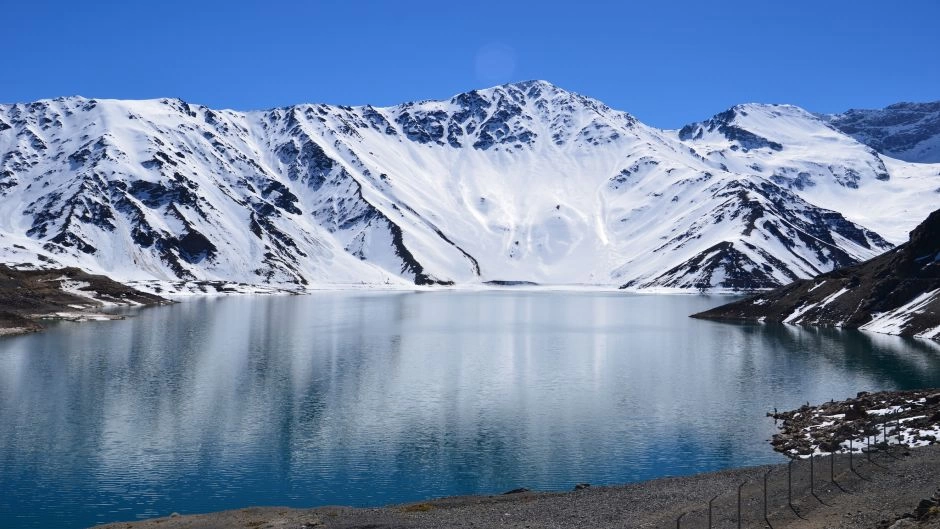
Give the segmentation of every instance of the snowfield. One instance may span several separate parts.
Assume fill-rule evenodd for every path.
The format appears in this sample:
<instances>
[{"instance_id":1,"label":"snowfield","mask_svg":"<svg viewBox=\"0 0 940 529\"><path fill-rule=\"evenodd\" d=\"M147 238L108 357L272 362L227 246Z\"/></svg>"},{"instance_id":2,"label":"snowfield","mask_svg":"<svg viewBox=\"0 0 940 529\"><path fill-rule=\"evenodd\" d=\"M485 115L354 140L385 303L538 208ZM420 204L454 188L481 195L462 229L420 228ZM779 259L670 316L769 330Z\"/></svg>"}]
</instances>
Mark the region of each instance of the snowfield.
<instances>
[{"instance_id":1,"label":"snowfield","mask_svg":"<svg viewBox=\"0 0 940 529\"><path fill-rule=\"evenodd\" d=\"M291 291L336 286L483 285L490 281L521 281L547 285L575 285L659 291L732 291L769 288L873 257L907 239L907 232L940 205L940 165L891 159L834 127L832 118L785 105L742 105L677 131L651 128L628 114L539 80L462 93L448 100L410 103L388 108L304 105L254 112L214 110L173 99L130 101L67 98L0 106L0 263L77 267L140 284L231 283L231 291Z\"/></svg>"}]
</instances>

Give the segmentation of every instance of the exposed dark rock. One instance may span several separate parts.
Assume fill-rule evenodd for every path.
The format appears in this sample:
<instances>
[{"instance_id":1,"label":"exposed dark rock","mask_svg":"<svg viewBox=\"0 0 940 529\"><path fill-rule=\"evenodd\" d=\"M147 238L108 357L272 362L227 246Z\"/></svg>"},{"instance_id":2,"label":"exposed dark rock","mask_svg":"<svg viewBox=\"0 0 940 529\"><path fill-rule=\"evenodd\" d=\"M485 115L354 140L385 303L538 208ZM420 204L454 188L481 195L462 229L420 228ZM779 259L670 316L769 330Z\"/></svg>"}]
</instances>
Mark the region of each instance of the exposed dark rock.
<instances>
[{"instance_id":1,"label":"exposed dark rock","mask_svg":"<svg viewBox=\"0 0 940 529\"><path fill-rule=\"evenodd\" d=\"M734 144L730 149L735 150L742 149L745 153L752 149L767 148L776 151L780 151L784 148L780 143L772 141L736 125L734 121L739 111L737 108L731 108L702 123L695 123L684 126L679 132L679 137L684 141L701 139L705 132L712 132L717 131Z\"/></svg>"},{"instance_id":2,"label":"exposed dark rock","mask_svg":"<svg viewBox=\"0 0 940 529\"><path fill-rule=\"evenodd\" d=\"M837 212L811 207L793 193L769 182L732 181L714 185L714 196L725 199L704 220L663 243L655 252L674 249L700 237L701 231L712 224L736 220L740 223L742 235L750 236L756 229L789 250L802 264L801 268L819 271L818 267L801 256L808 250L814 252L818 263L836 268L856 264L856 260L835 241L836 234L866 248L888 249L892 246L875 233L855 225ZM746 240L739 241L723 241L703 250L686 261L653 278L633 279L620 288L659 286L705 289L717 287L743 291L774 288L781 285L779 275L793 281L803 275L803 271L785 263L779 254L774 255ZM757 254L765 262L759 265L751 256Z\"/></svg>"},{"instance_id":3,"label":"exposed dark rock","mask_svg":"<svg viewBox=\"0 0 940 529\"><path fill-rule=\"evenodd\" d=\"M369 121L370 125L377 130L381 131L388 135L396 135L397 132L384 116L377 111L373 106L366 106L363 111L362 114L365 119Z\"/></svg>"},{"instance_id":4,"label":"exposed dark rock","mask_svg":"<svg viewBox=\"0 0 940 529\"><path fill-rule=\"evenodd\" d=\"M940 300L935 291L940 288L940 210L937 210L912 231L908 242L869 261L822 274L811 280L798 280L782 288L694 315L699 318L737 320L754 320L797 323L856 328L871 322L878 315L895 311L921 297L920 304L899 320L900 335L913 336L940 326Z\"/></svg>"},{"instance_id":5,"label":"exposed dark rock","mask_svg":"<svg viewBox=\"0 0 940 529\"><path fill-rule=\"evenodd\" d=\"M0 335L14 333L30 332L43 329L38 320L51 317L81 319L82 315L100 309L103 302L125 305L137 304L144 305L154 305L170 303L163 298L142 292L112 280L104 276L88 274L77 268L68 268L37 270L22 270L0 265ZM70 290L88 293L87 297L63 290L63 281L72 282Z\"/></svg>"},{"instance_id":6,"label":"exposed dark rock","mask_svg":"<svg viewBox=\"0 0 940 529\"><path fill-rule=\"evenodd\" d=\"M308 186L314 191L320 189L331 173L338 164L333 159L329 157L319 145L311 139L307 138L299 149L293 140L276 147L275 152L281 162L288 166L288 177L292 180L298 180Z\"/></svg>"},{"instance_id":7,"label":"exposed dark rock","mask_svg":"<svg viewBox=\"0 0 940 529\"><path fill-rule=\"evenodd\" d=\"M530 492L530 489L523 487L514 489L511 490L503 493L503 495L521 494L522 493Z\"/></svg>"},{"instance_id":8,"label":"exposed dark rock","mask_svg":"<svg viewBox=\"0 0 940 529\"><path fill-rule=\"evenodd\" d=\"M400 114L396 121L402 128L402 130L408 139L420 143L432 143L443 144L441 138L443 137L445 128L443 123L448 117L446 113L442 111L421 112L419 111L411 112L406 110Z\"/></svg>"},{"instance_id":9,"label":"exposed dark rock","mask_svg":"<svg viewBox=\"0 0 940 529\"><path fill-rule=\"evenodd\" d=\"M931 510L938 506L938 502L932 499L924 499L920 500L914 512L915 518L920 519L924 519L930 514Z\"/></svg>"}]
</instances>

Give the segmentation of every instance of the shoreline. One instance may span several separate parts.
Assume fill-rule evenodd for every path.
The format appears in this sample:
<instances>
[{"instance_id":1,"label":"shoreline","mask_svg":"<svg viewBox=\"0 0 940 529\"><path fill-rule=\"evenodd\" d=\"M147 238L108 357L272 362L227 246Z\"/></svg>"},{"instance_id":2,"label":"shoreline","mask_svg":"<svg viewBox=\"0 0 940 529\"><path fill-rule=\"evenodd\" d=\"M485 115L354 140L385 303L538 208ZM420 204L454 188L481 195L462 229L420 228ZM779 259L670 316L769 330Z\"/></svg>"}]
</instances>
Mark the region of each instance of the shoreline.
<instances>
[{"instance_id":1,"label":"shoreline","mask_svg":"<svg viewBox=\"0 0 940 529\"><path fill-rule=\"evenodd\" d=\"M707 517L709 500L713 498L713 514L717 526L732 526L737 521L736 492L742 481L742 518L746 527L766 526L763 515L763 478L768 475L768 518L774 529L839 527L844 529L886 527L911 514L910 527L940 527L940 515L936 511L918 511L918 506L936 496L940 482L940 445L915 448L897 447L872 453L872 457L839 455L831 462L829 456L814 459L815 474L806 460L793 461L793 510L788 503L787 481L788 464L745 467L679 477L666 477L632 484L583 488L569 492L522 492L491 495L452 497L374 508L324 506L313 508L259 507L184 516L177 515L134 522L118 522L94 527L98 529L211 529L236 528L417 529L447 527L502 528L557 528L580 527L596 529L635 527L672 528L681 514L683 527L703 527ZM830 481L829 468L833 468L834 481ZM812 490L809 484L811 472L814 478ZM914 520L918 513L924 514L922 520Z\"/></svg>"},{"instance_id":2,"label":"shoreline","mask_svg":"<svg viewBox=\"0 0 940 529\"><path fill-rule=\"evenodd\" d=\"M0 264L0 336L13 336L42 331L46 327L40 323L46 320L96 321L124 319L124 316L107 312L111 308L152 306L172 303L164 298L139 291L100 275L89 274L77 268L45 269L36 270L16 269Z\"/></svg>"},{"instance_id":3,"label":"shoreline","mask_svg":"<svg viewBox=\"0 0 940 529\"><path fill-rule=\"evenodd\" d=\"M409 285L335 284L318 285L294 290L271 285L256 285L222 281L164 282L131 281L124 283L112 282L123 287L135 296L149 296L160 301L130 302L113 301L102 303L90 292L86 295L72 291L61 292L72 297L66 302L49 303L44 299L27 300L29 305L43 307L29 312L4 299L0 291L0 338L18 336L45 331L44 321L71 321L75 322L121 320L129 317L99 310L103 308L143 308L209 298L220 298L236 296L297 296L342 293L353 293L361 295L378 295L412 293L461 293L504 292L594 294L637 296L655 295L682 296L705 295L728 297L737 297L745 294L730 291L702 292L685 289L657 290L632 290L600 285L553 285L529 284L521 285L475 284L436 286Z\"/></svg>"}]
</instances>

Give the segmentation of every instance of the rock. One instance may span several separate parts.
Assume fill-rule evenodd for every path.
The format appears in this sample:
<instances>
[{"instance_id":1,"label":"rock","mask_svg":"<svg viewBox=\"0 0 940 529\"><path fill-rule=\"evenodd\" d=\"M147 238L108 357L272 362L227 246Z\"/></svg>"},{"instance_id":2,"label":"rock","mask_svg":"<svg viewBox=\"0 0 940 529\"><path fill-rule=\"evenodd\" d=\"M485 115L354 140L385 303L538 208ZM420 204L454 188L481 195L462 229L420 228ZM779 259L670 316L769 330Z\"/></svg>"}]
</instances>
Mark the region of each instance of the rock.
<instances>
[{"instance_id":1,"label":"rock","mask_svg":"<svg viewBox=\"0 0 940 529\"><path fill-rule=\"evenodd\" d=\"M786 322L796 324L837 325L849 328L861 326L871 319L870 313L863 317L859 313L859 307L865 307L868 311L887 312L903 306L906 302L923 293L928 300L933 291L940 287L940 281L934 261L921 257L940 253L940 210L936 210L912 232L910 240L897 249L860 264L843 267L810 280L795 281L786 286L693 315L697 318L714 319L756 320L770 322ZM940 312L926 302L921 312L924 316L907 320L895 331L901 335L913 336L940 325ZM833 289L844 289L845 295L839 294L837 302L829 303L834 293ZM825 283L829 285L823 290L817 290L816 286Z\"/></svg>"},{"instance_id":2,"label":"rock","mask_svg":"<svg viewBox=\"0 0 940 529\"><path fill-rule=\"evenodd\" d=\"M523 487L514 489L511 490L503 493L503 495L507 495L525 493L530 491L530 489Z\"/></svg>"},{"instance_id":3,"label":"rock","mask_svg":"<svg viewBox=\"0 0 940 529\"><path fill-rule=\"evenodd\" d=\"M857 393L856 398L858 399L869 395L869 392L865 391L862 391Z\"/></svg>"},{"instance_id":4,"label":"rock","mask_svg":"<svg viewBox=\"0 0 940 529\"><path fill-rule=\"evenodd\" d=\"M889 529L912 529L918 527L918 524L914 521L910 519L906 518L902 518L889 526Z\"/></svg>"},{"instance_id":5,"label":"rock","mask_svg":"<svg viewBox=\"0 0 940 529\"><path fill-rule=\"evenodd\" d=\"M929 499L922 499L915 510L914 514L917 519L922 519L926 517L929 513L932 508L937 506L939 502Z\"/></svg>"},{"instance_id":6,"label":"rock","mask_svg":"<svg viewBox=\"0 0 940 529\"><path fill-rule=\"evenodd\" d=\"M866 410L858 403L853 403L850 407L845 413L845 420L856 420L865 418L868 415Z\"/></svg>"},{"instance_id":7,"label":"rock","mask_svg":"<svg viewBox=\"0 0 940 529\"><path fill-rule=\"evenodd\" d=\"M925 397L925 405L933 405L940 404L940 393L935 393Z\"/></svg>"},{"instance_id":8,"label":"rock","mask_svg":"<svg viewBox=\"0 0 940 529\"><path fill-rule=\"evenodd\" d=\"M574 489L575 491L582 490L592 487L589 483L579 483L575 485Z\"/></svg>"}]
</instances>

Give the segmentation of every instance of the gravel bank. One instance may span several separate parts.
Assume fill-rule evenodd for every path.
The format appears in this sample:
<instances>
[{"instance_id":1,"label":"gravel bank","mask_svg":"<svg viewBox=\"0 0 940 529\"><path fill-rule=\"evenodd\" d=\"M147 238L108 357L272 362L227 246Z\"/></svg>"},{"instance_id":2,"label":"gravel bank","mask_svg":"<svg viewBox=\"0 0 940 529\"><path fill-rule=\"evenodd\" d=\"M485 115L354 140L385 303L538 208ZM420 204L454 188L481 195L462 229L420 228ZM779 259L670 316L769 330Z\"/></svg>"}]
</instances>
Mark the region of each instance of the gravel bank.
<instances>
[{"instance_id":1,"label":"gravel bank","mask_svg":"<svg viewBox=\"0 0 940 529\"><path fill-rule=\"evenodd\" d=\"M922 499L934 497L940 486L940 445L908 449L900 447L873 454L870 462L865 455L840 455L833 462L827 457L813 459L813 486L810 490L810 460L794 461L792 477L793 509L788 505L787 464L753 467L611 487L593 487L566 493L522 493L494 496L456 497L374 509L323 507L313 509L255 508L192 516L176 516L133 523L119 523L102 526L111 529L324 528L362 529L481 528L589 528L594 529L643 527L667 529L676 526L676 517L685 512L681 528L707 528L707 502L714 496L713 527L737 527L737 488L743 481L742 498L742 527L764 527L763 480L768 471L768 519L773 528L842 528L911 527L940 527L937 515L921 521L898 520L906 513L914 513ZM830 469L834 469L835 482L830 481Z\"/></svg>"}]
</instances>

